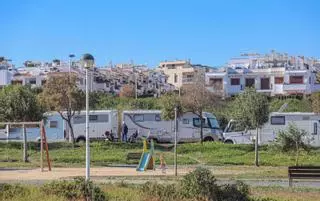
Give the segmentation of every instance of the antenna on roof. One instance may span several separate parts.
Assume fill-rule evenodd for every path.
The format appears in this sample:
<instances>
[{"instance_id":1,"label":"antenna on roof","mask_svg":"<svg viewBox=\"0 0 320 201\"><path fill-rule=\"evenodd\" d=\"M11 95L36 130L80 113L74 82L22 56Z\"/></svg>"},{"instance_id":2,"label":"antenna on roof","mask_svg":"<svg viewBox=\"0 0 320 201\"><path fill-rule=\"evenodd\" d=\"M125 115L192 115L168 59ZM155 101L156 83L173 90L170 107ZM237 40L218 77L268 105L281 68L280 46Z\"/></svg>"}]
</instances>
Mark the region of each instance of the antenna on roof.
<instances>
[{"instance_id":1,"label":"antenna on roof","mask_svg":"<svg viewBox=\"0 0 320 201\"><path fill-rule=\"evenodd\" d=\"M282 112L287 108L288 104L289 103L285 103L279 108L278 112Z\"/></svg>"}]
</instances>

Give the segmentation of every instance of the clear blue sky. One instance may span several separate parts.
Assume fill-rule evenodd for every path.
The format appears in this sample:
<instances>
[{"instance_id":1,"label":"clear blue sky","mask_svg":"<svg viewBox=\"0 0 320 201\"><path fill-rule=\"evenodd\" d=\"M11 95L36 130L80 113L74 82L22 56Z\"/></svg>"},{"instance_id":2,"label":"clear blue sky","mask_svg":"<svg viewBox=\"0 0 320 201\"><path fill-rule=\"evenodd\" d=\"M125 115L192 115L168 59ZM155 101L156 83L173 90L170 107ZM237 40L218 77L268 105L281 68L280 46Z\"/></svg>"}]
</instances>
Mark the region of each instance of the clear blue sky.
<instances>
[{"instance_id":1,"label":"clear blue sky","mask_svg":"<svg viewBox=\"0 0 320 201\"><path fill-rule=\"evenodd\" d=\"M85 1L79 0L5 0L1 2L0 22L1 26L0 35L0 55L12 59L14 63L20 65L27 59L45 61L50 61L55 58L62 59L67 59L70 52L78 56L87 52L92 53L99 65L107 64L111 59L113 63L128 62L132 59L136 63L147 64L153 66L162 60L179 59L191 59L193 63L200 63L214 66L224 64L230 57L237 56L242 51L248 50L265 53L273 49L291 54L320 57L320 0L221 0L217 1L211 0L206 1L202 0L160 0L156 1L148 0L134 0L130 1L118 0Z\"/></svg>"}]
</instances>

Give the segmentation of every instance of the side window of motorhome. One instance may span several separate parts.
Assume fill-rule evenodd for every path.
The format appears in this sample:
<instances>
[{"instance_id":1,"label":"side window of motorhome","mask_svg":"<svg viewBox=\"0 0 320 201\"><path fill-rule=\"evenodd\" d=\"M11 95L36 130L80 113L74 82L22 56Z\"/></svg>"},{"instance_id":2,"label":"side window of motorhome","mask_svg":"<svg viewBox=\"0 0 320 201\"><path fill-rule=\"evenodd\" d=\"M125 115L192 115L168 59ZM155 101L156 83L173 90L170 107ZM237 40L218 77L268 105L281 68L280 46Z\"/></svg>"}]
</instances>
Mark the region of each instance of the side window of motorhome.
<instances>
[{"instance_id":1,"label":"side window of motorhome","mask_svg":"<svg viewBox=\"0 0 320 201\"><path fill-rule=\"evenodd\" d=\"M200 128L201 124L200 126L201 122L200 124L200 118L193 118L193 126L195 127L199 127ZM207 119L202 119L203 128L209 128L209 126L206 120Z\"/></svg>"},{"instance_id":2,"label":"side window of motorhome","mask_svg":"<svg viewBox=\"0 0 320 201\"><path fill-rule=\"evenodd\" d=\"M98 115L89 115L89 119L90 123L92 121L97 121L98 119Z\"/></svg>"},{"instance_id":3,"label":"side window of motorhome","mask_svg":"<svg viewBox=\"0 0 320 201\"><path fill-rule=\"evenodd\" d=\"M57 128L58 126L58 121L49 121L49 128Z\"/></svg>"},{"instance_id":4,"label":"side window of motorhome","mask_svg":"<svg viewBox=\"0 0 320 201\"><path fill-rule=\"evenodd\" d=\"M315 121L314 126L314 130L313 134L316 135L317 135L318 130L317 132L318 129L318 125Z\"/></svg>"},{"instance_id":5,"label":"side window of motorhome","mask_svg":"<svg viewBox=\"0 0 320 201\"><path fill-rule=\"evenodd\" d=\"M271 119L271 125L285 125L285 116L272 116Z\"/></svg>"},{"instance_id":6,"label":"side window of motorhome","mask_svg":"<svg viewBox=\"0 0 320 201\"><path fill-rule=\"evenodd\" d=\"M135 114L134 117L134 121L137 122L143 122L144 120L144 115L142 114Z\"/></svg>"},{"instance_id":7,"label":"side window of motorhome","mask_svg":"<svg viewBox=\"0 0 320 201\"><path fill-rule=\"evenodd\" d=\"M183 124L189 124L189 119L183 119Z\"/></svg>"},{"instance_id":8,"label":"side window of motorhome","mask_svg":"<svg viewBox=\"0 0 320 201\"><path fill-rule=\"evenodd\" d=\"M155 117L155 121L161 121L161 115L160 114L156 114Z\"/></svg>"}]
</instances>

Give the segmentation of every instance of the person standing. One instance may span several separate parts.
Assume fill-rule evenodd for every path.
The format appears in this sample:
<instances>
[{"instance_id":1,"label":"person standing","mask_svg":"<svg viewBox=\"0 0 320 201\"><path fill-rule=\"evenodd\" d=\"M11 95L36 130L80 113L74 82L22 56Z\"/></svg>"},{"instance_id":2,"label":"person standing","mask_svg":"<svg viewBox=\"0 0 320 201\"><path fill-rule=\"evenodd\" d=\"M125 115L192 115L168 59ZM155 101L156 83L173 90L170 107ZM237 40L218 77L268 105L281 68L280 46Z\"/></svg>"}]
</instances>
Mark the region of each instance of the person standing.
<instances>
[{"instance_id":1,"label":"person standing","mask_svg":"<svg viewBox=\"0 0 320 201\"><path fill-rule=\"evenodd\" d=\"M124 121L123 120L122 129L122 140L123 142L127 142L127 138L128 128Z\"/></svg>"}]
</instances>

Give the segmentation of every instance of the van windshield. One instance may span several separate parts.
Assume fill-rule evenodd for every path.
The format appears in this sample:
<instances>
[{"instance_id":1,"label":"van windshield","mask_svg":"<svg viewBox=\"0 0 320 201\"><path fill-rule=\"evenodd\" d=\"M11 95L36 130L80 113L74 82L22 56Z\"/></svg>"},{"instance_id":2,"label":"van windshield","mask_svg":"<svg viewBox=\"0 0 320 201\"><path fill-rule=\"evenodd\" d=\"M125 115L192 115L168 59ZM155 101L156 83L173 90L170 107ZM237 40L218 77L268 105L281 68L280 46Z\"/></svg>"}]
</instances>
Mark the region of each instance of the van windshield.
<instances>
[{"instance_id":1,"label":"van windshield","mask_svg":"<svg viewBox=\"0 0 320 201\"><path fill-rule=\"evenodd\" d=\"M211 128L215 129L219 129L220 127L218 122L216 118L208 118L208 121Z\"/></svg>"}]
</instances>

